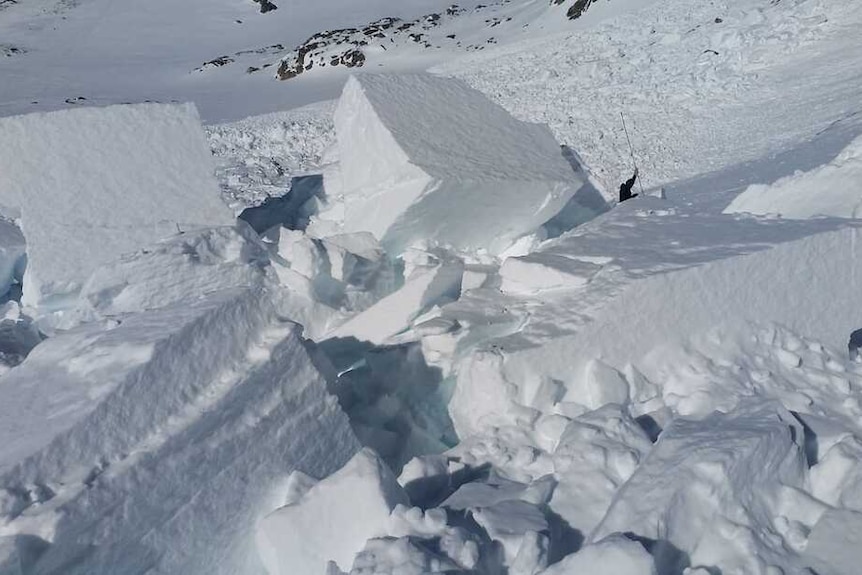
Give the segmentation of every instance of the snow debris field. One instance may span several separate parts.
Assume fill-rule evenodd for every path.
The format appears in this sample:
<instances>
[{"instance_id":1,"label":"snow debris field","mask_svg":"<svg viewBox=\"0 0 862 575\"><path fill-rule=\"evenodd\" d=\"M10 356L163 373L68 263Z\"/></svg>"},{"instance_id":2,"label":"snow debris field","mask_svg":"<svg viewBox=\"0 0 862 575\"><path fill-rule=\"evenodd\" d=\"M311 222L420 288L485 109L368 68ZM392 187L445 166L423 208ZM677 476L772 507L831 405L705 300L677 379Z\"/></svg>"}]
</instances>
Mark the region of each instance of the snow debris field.
<instances>
[{"instance_id":1,"label":"snow debris field","mask_svg":"<svg viewBox=\"0 0 862 575\"><path fill-rule=\"evenodd\" d=\"M862 5L854 0L667 0L446 2L258 2L110 3L105 0L0 2L0 575L859 575L862 558L862 258ZM634 169L638 166L637 196L617 203L616 188Z\"/></svg>"}]
</instances>

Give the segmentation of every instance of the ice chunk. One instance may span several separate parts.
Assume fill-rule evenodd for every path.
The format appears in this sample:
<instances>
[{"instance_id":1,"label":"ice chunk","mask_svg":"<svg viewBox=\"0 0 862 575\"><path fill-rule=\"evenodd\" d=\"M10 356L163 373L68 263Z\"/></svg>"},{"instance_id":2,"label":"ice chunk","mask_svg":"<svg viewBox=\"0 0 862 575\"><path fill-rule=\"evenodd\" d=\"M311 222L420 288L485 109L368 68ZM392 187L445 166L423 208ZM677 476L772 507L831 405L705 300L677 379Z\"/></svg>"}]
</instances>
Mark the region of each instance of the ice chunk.
<instances>
[{"instance_id":1,"label":"ice chunk","mask_svg":"<svg viewBox=\"0 0 862 575\"><path fill-rule=\"evenodd\" d=\"M812 494L830 505L849 508L862 513L862 441L852 436L848 436L829 449L811 469L811 488Z\"/></svg>"},{"instance_id":2,"label":"ice chunk","mask_svg":"<svg viewBox=\"0 0 862 575\"><path fill-rule=\"evenodd\" d=\"M811 531L803 556L816 569L818 574L829 575L856 575L862 562L862 548L859 544L862 539L862 513L847 510L831 509L826 511Z\"/></svg>"},{"instance_id":3,"label":"ice chunk","mask_svg":"<svg viewBox=\"0 0 862 575\"><path fill-rule=\"evenodd\" d=\"M612 535L602 540L584 547L574 554L567 556L563 560L544 571L542 575L566 575L600 573L604 573L616 575L656 575L656 569L652 557L641 544L631 540L621 535Z\"/></svg>"},{"instance_id":4,"label":"ice chunk","mask_svg":"<svg viewBox=\"0 0 862 575\"><path fill-rule=\"evenodd\" d=\"M315 485L297 502L277 510L265 518L258 527L257 534L258 549L270 575L283 575L324 573L330 559L344 570L353 564L354 556L360 552L368 539L386 534L391 511L399 504L408 504L407 497L386 465L372 450L365 448L355 455L343 468Z\"/></svg>"},{"instance_id":5,"label":"ice chunk","mask_svg":"<svg viewBox=\"0 0 862 575\"><path fill-rule=\"evenodd\" d=\"M344 201L343 230L348 232L365 231L373 233L390 253L398 254L417 240L469 249L485 248L495 254L503 250L517 238L536 229L562 209L584 183L564 159L560 148L546 127L519 121L479 92L458 80L425 74L383 75L366 74L349 78L335 113Z\"/></svg>"},{"instance_id":6,"label":"ice chunk","mask_svg":"<svg viewBox=\"0 0 862 575\"><path fill-rule=\"evenodd\" d=\"M5 295L15 281L21 281L24 268L26 262L24 237L17 225L12 221L0 216L0 296Z\"/></svg>"},{"instance_id":7,"label":"ice chunk","mask_svg":"<svg viewBox=\"0 0 862 575\"><path fill-rule=\"evenodd\" d=\"M767 573L770 564L788 570L797 566L781 540L764 535L774 530L773 521L778 514L773 503L785 487L801 487L805 481L806 463L802 445L803 429L797 420L779 405L755 403L730 414L715 413L700 421L676 419L664 430L658 443L618 493L605 517L589 538L594 542L617 532L630 533L646 540L660 542L653 551L660 573L676 565L681 552L689 556L691 564L718 568L725 572Z\"/></svg>"},{"instance_id":8,"label":"ice chunk","mask_svg":"<svg viewBox=\"0 0 862 575\"><path fill-rule=\"evenodd\" d=\"M460 292L463 264L458 261L439 263L437 266L417 268L400 289L384 298L371 307L352 318L329 334L330 338L353 338L378 345L407 329L414 318L435 304L456 299Z\"/></svg>"},{"instance_id":9,"label":"ice chunk","mask_svg":"<svg viewBox=\"0 0 862 575\"><path fill-rule=\"evenodd\" d=\"M619 405L607 405L601 409L582 415L569 423L554 452L555 475L559 482L553 493L551 504L555 511L574 528L585 534L591 533L606 513L619 487L627 481L653 446L635 421Z\"/></svg>"},{"instance_id":10,"label":"ice chunk","mask_svg":"<svg viewBox=\"0 0 862 575\"><path fill-rule=\"evenodd\" d=\"M513 412L517 388L503 377L502 372L503 356L495 351L485 351L477 350L463 361L459 370L457 382L454 393L448 407L451 418L456 431L460 437L464 438L496 425L503 425L517 419L517 414Z\"/></svg>"},{"instance_id":11,"label":"ice chunk","mask_svg":"<svg viewBox=\"0 0 862 575\"><path fill-rule=\"evenodd\" d=\"M583 287L600 270L601 266L588 262L552 254L539 253L518 257L507 258L501 267L500 272L502 283L501 289L506 293L521 294L530 294L545 290L565 288L569 289Z\"/></svg>"},{"instance_id":12,"label":"ice chunk","mask_svg":"<svg viewBox=\"0 0 862 575\"><path fill-rule=\"evenodd\" d=\"M426 538L431 538L444 535L447 525L447 515L445 509L435 508L424 511L419 507L408 507L399 503L392 512L390 519L389 534L398 537L412 536Z\"/></svg>"},{"instance_id":13,"label":"ice chunk","mask_svg":"<svg viewBox=\"0 0 862 575\"><path fill-rule=\"evenodd\" d=\"M594 359L587 363L585 376L584 378L586 397L578 397L579 402L590 408L596 409L611 403L624 404L629 401L629 384L618 371L598 360Z\"/></svg>"},{"instance_id":14,"label":"ice chunk","mask_svg":"<svg viewBox=\"0 0 862 575\"><path fill-rule=\"evenodd\" d=\"M424 455L410 460L403 468L398 480L409 496L411 501L417 504L424 504L440 497L450 486L449 460L443 455Z\"/></svg>"},{"instance_id":15,"label":"ice chunk","mask_svg":"<svg viewBox=\"0 0 862 575\"><path fill-rule=\"evenodd\" d=\"M356 558L349 575L363 575L367 574L382 575L424 575L439 574L444 575L462 573L466 575L475 572L468 567L464 567L445 555L436 553L421 542L406 538L379 538L370 540ZM467 541L469 548L467 555L478 552L475 542Z\"/></svg>"},{"instance_id":16,"label":"ice chunk","mask_svg":"<svg viewBox=\"0 0 862 575\"><path fill-rule=\"evenodd\" d=\"M761 215L776 215L790 219L805 219L817 216L829 216L853 218L862 218L862 200L859 193L859 183L862 179L862 135L853 141L832 161L807 172L800 172L780 179L769 185L758 184L750 186L732 201L723 213L749 213Z\"/></svg>"},{"instance_id":17,"label":"ice chunk","mask_svg":"<svg viewBox=\"0 0 862 575\"><path fill-rule=\"evenodd\" d=\"M506 563L511 566L520 558L520 571L526 571L528 567L544 567L547 563L547 555L549 526L544 514L535 504L520 500L504 500L491 506L474 509L472 515L476 522L487 532L489 537L502 545L506 558ZM527 564L529 557L534 561L532 565Z\"/></svg>"},{"instance_id":18,"label":"ice chunk","mask_svg":"<svg viewBox=\"0 0 862 575\"><path fill-rule=\"evenodd\" d=\"M278 239L275 270L282 284L308 298L337 309L344 309L352 311L364 309L393 289L395 274L394 266L383 255L383 251L372 235L367 233L343 234L321 239L314 238L300 231L281 229L274 232Z\"/></svg>"},{"instance_id":19,"label":"ice chunk","mask_svg":"<svg viewBox=\"0 0 862 575\"><path fill-rule=\"evenodd\" d=\"M203 225L231 224L235 217L221 201L213 173L214 164L194 105L143 104L69 110L0 119L0 204L20 208L23 231L27 241L28 262L24 284L24 303L35 305L52 295L60 296L77 291L95 267L173 234Z\"/></svg>"},{"instance_id":20,"label":"ice chunk","mask_svg":"<svg viewBox=\"0 0 862 575\"><path fill-rule=\"evenodd\" d=\"M122 257L117 261L98 267L86 282L81 292L81 299L95 311L107 315L142 311L200 299L201 295L229 288L258 286L262 284L269 259L266 249L251 229L241 221L237 226L210 228L180 234Z\"/></svg>"}]
</instances>

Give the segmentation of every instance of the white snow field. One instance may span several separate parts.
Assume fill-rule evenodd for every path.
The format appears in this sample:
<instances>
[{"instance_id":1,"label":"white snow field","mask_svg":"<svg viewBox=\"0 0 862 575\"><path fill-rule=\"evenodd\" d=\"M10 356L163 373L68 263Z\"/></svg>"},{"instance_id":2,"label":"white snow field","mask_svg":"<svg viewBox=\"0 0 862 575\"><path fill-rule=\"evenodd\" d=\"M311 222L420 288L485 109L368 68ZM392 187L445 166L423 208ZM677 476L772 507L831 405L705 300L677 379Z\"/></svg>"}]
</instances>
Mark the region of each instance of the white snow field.
<instances>
[{"instance_id":1,"label":"white snow field","mask_svg":"<svg viewBox=\"0 0 862 575\"><path fill-rule=\"evenodd\" d=\"M209 121L275 111L202 130L191 106L112 106L0 119L0 183L0 206L0 365L0 575L130 574L343 575L858 575L862 526L862 284L859 153L862 125L862 4L852 0L535 2L523 0L451 8L424 0L393 5L274 1L278 9L259 14L265 3L155 3L127 8L100 0L0 2L0 114L123 101L193 99ZM644 181L640 196L617 205L612 200L636 162ZM303 60L302 73L280 83L271 76L292 58ZM340 59L345 49L365 63L353 79ZM63 102L59 95L73 88L89 99ZM292 110L291 105L338 96L342 98Z\"/></svg>"},{"instance_id":2,"label":"white snow field","mask_svg":"<svg viewBox=\"0 0 862 575\"><path fill-rule=\"evenodd\" d=\"M75 294L95 267L184 228L231 223L233 214L220 202L212 173L213 165L196 110L191 106L151 104L55 112L0 119L0 147L5 151L0 158L0 204L20 211L22 230L26 239L28 264L24 281L24 304L51 306L51 299L60 300Z\"/></svg>"}]
</instances>

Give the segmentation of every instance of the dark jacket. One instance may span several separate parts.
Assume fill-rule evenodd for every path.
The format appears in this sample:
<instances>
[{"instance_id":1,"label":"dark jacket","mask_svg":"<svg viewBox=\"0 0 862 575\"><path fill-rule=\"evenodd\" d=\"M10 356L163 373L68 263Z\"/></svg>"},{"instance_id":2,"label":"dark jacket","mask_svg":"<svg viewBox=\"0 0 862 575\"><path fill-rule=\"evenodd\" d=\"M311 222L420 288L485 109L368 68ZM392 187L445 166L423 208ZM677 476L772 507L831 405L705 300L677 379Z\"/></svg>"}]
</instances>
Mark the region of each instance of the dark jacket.
<instances>
[{"instance_id":1,"label":"dark jacket","mask_svg":"<svg viewBox=\"0 0 862 575\"><path fill-rule=\"evenodd\" d=\"M636 193L632 194L631 191L638 175L638 174L636 169L632 177L621 185L619 191L619 202L622 202L639 195Z\"/></svg>"}]
</instances>

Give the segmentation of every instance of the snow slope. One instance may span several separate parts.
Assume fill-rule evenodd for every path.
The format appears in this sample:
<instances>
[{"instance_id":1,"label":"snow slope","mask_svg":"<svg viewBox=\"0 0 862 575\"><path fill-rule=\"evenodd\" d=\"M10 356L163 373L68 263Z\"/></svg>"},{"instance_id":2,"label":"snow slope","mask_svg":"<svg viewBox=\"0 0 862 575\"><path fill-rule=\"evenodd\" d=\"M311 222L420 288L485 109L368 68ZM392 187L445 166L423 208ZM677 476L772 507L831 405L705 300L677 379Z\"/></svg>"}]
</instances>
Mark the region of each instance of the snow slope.
<instances>
[{"instance_id":1,"label":"snow slope","mask_svg":"<svg viewBox=\"0 0 862 575\"><path fill-rule=\"evenodd\" d=\"M518 118L547 123L559 141L574 148L610 193L631 174L631 160L619 113L625 114L635 158L646 188L778 154L828 129L848 128L849 140L858 133L862 61L857 57L859 41L855 30L862 19L859 3L812 0L772 3L741 0L699 3L682 0L664 0L568 34L562 34L471 55L434 69L460 77L498 101ZM782 165L780 157L770 163L785 175L823 163L832 157L817 157L812 165Z\"/></svg>"},{"instance_id":2,"label":"snow slope","mask_svg":"<svg viewBox=\"0 0 862 575\"><path fill-rule=\"evenodd\" d=\"M285 85L274 78L280 58L302 44L314 33L359 26L384 17L412 19L443 12L452 3L445 0L374 1L357 3L346 0L285 0L273 3L279 8L262 14L255 1L199 0L179 3L167 0L120 6L108 0L33 0L0 3L0 74L5 80L0 87L0 116L86 105L99 105L147 101L195 101L207 121L228 120L294 107L337 96L348 70L342 67L333 75ZM566 27L565 7L529 2L475 9L482 4L476 0L459 3L468 17L455 20L446 32L475 37L461 47L453 45L444 50L414 50L415 43L404 36L407 44L395 62L380 62L388 68L419 70L463 52L470 46L484 47L492 36L502 39L522 37L522 25L543 16L553 28ZM523 12L516 23L502 21ZM537 34L546 25L536 22ZM491 19L503 25L493 29Z\"/></svg>"}]
</instances>

